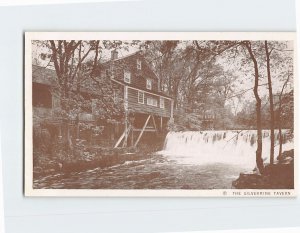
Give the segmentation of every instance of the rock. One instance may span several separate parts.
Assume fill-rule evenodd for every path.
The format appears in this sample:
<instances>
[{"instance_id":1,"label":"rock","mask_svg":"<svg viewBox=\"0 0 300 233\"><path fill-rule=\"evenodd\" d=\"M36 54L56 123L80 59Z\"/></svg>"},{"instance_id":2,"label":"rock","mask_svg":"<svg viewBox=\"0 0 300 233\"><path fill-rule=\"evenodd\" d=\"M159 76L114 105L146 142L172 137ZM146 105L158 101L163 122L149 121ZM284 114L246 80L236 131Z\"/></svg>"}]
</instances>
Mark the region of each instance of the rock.
<instances>
[{"instance_id":1,"label":"rock","mask_svg":"<svg viewBox=\"0 0 300 233\"><path fill-rule=\"evenodd\" d=\"M294 167L293 163L291 164L282 164L266 165L263 175L255 174L247 174L241 173L238 179L232 182L233 187L240 189L294 189Z\"/></svg>"},{"instance_id":2,"label":"rock","mask_svg":"<svg viewBox=\"0 0 300 233\"><path fill-rule=\"evenodd\" d=\"M238 179L234 181L233 181L232 185L236 188L241 189L251 189L260 188L263 184L263 180L261 175L255 174L247 174L241 173Z\"/></svg>"},{"instance_id":3,"label":"rock","mask_svg":"<svg viewBox=\"0 0 300 233\"><path fill-rule=\"evenodd\" d=\"M281 155L277 157L278 163L285 163L285 164L293 162L294 158L294 150L292 149L293 150L285 151L281 154Z\"/></svg>"},{"instance_id":4,"label":"rock","mask_svg":"<svg viewBox=\"0 0 300 233\"><path fill-rule=\"evenodd\" d=\"M282 155L277 157L278 161L276 164L270 165L271 164L266 165L264 170L263 175L250 173L250 174L241 173L238 179L232 182L233 187L240 189L290 189L294 188L294 150L289 150L291 151L286 151L282 153Z\"/></svg>"}]
</instances>

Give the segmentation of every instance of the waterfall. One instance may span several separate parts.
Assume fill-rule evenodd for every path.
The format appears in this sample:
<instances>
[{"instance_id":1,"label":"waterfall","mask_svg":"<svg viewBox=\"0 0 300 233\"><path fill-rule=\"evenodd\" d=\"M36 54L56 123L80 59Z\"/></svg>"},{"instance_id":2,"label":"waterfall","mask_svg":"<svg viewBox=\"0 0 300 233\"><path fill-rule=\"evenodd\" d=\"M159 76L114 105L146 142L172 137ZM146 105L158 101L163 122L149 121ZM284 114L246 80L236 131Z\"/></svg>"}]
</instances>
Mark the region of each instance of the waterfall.
<instances>
[{"instance_id":1,"label":"waterfall","mask_svg":"<svg viewBox=\"0 0 300 233\"><path fill-rule=\"evenodd\" d=\"M255 155L256 151L257 137L256 130L233 131L197 131L175 132L169 132L166 137L164 148L160 153L177 162L187 164L198 164L221 163L227 163L235 165L241 165L248 168L254 168L256 163ZM262 141L263 147L262 156L265 162L269 163L270 141L270 130L263 130L262 134L263 138ZM282 130L283 138L284 139L283 150L293 149L293 140L287 140L287 135L290 130ZM278 130L275 130L275 161L278 154L279 140L279 135Z\"/></svg>"}]
</instances>

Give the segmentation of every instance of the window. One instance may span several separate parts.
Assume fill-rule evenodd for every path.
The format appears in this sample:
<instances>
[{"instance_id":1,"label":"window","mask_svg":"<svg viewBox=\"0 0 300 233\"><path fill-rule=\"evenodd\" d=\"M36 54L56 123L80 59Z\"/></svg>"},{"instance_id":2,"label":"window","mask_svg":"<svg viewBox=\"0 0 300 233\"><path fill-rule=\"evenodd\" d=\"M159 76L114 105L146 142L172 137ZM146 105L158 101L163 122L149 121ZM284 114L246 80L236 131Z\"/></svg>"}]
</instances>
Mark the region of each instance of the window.
<instances>
[{"instance_id":1,"label":"window","mask_svg":"<svg viewBox=\"0 0 300 233\"><path fill-rule=\"evenodd\" d=\"M124 82L129 83L131 82L131 73L127 71L124 71Z\"/></svg>"},{"instance_id":2,"label":"window","mask_svg":"<svg viewBox=\"0 0 300 233\"><path fill-rule=\"evenodd\" d=\"M141 60L137 59L137 69L140 70L141 70L141 65L142 67Z\"/></svg>"},{"instance_id":3,"label":"window","mask_svg":"<svg viewBox=\"0 0 300 233\"><path fill-rule=\"evenodd\" d=\"M150 90L152 89L152 81L149 79L147 79L146 82L146 88Z\"/></svg>"},{"instance_id":4,"label":"window","mask_svg":"<svg viewBox=\"0 0 300 233\"><path fill-rule=\"evenodd\" d=\"M165 108L165 104L164 99L163 97L160 97L160 108Z\"/></svg>"},{"instance_id":5,"label":"window","mask_svg":"<svg viewBox=\"0 0 300 233\"><path fill-rule=\"evenodd\" d=\"M140 91L138 91L138 103L143 104L144 104L144 92Z\"/></svg>"},{"instance_id":6,"label":"window","mask_svg":"<svg viewBox=\"0 0 300 233\"><path fill-rule=\"evenodd\" d=\"M157 101L158 103L157 99L156 99L152 97L148 97L147 100L147 105L153 106L157 107Z\"/></svg>"},{"instance_id":7,"label":"window","mask_svg":"<svg viewBox=\"0 0 300 233\"><path fill-rule=\"evenodd\" d=\"M106 73L106 77L110 77L110 70L108 69L106 69L105 72Z\"/></svg>"}]
</instances>

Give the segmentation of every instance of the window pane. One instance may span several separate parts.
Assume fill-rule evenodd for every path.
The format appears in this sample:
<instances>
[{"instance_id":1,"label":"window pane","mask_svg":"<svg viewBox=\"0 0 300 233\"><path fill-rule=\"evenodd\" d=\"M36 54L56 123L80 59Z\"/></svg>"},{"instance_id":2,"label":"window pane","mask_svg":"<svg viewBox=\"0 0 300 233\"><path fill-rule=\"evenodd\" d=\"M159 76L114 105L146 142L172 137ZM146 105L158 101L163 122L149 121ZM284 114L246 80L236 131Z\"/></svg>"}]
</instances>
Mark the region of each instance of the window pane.
<instances>
[{"instance_id":1,"label":"window pane","mask_svg":"<svg viewBox=\"0 0 300 233\"><path fill-rule=\"evenodd\" d=\"M149 79L147 79L146 82L146 88L151 90L152 88L152 81Z\"/></svg>"},{"instance_id":2,"label":"window pane","mask_svg":"<svg viewBox=\"0 0 300 233\"><path fill-rule=\"evenodd\" d=\"M158 105L158 100L157 99L152 97L148 97L147 100L147 105L153 106L157 107Z\"/></svg>"},{"instance_id":3,"label":"window pane","mask_svg":"<svg viewBox=\"0 0 300 233\"><path fill-rule=\"evenodd\" d=\"M160 97L160 108L164 108L164 98Z\"/></svg>"},{"instance_id":4,"label":"window pane","mask_svg":"<svg viewBox=\"0 0 300 233\"><path fill-rule=\"evenodd\" d=\"M139 91L138 94L138 103L140 103L144 104L144 93Z\"/></svg>"},{"instance_id":5,"label":"window pane","mask_svg":"<svg viewBox=\"0 0 300 233\"><path fill-rule=\"evenodd\" d=\"M141 68L141 60L137 60L137 69L140 70Z\"/></svg>"},{"instance_id":6,"label":"window pane","mask_svg":"<svg viewBox=\"0 0 300 233\"><path fill-rule=\"evenodd\" d=\"M147 100L147 105L151 105L152 100L151 102L151 98L148 97Z\"/></svg>"},{"instance_id":7,"label":"window pane","mask_svg":"<svg viewBox=\"0 0 300 233\"><path fill-rule=\"evenodd\" d=\"M131 73L127 71L124 71L124 82L129 83L131 82Z\"/></svg>"}]
</instances>

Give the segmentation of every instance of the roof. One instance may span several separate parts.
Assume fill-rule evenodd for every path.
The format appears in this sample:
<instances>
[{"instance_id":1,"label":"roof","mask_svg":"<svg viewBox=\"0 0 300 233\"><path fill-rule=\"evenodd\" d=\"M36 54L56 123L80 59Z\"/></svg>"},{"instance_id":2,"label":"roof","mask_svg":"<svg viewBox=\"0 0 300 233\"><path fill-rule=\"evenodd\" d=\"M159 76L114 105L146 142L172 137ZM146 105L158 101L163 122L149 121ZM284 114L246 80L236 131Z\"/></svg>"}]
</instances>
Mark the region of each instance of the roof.
<instances>
[{"instance_id":1,"label":"roof","mask_svg":"<svg viewBox=\"0 0 300 233\"><path fill-rule=\"evenodd\" d=\"M122 57L120 57L116 59L113 60L109 59L105 61L102 62L102 64L109 63L107 62L114 61L118 61L129 57L133 56L137 54L140 54L141 53L140 49L139 51L137 51L133 53L126 55Z\"/></svg>"},{"instance_id":2,"label":"roof","mask_svg":"<svg viewBox=\"0 0 300 233\"><path fill-rule=\"evenodd\" d=\"M104 65L110 62L120 61L136 55L140 55L148 67L154 75L156 79L159 79L155 72L153 71L151 67L148 63L144 57L141 53L141 50L138 51L119 58L112 60L110 59L101 63L103 65Z\"/></svg>"},{"instance_id":3,"label":"roof","mask_svg":"<svg viewBox=\"0 0 300 233\"><path fill-rule=\"evenodd\" d=\"M56 71L48 68L36 65L32 65L32 81L36 83L45 84L53 86L57 85L56 84Z\"/></svg>"}]
</instances>

